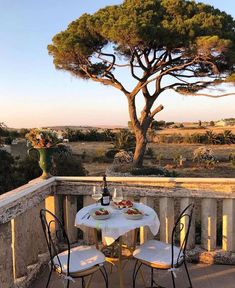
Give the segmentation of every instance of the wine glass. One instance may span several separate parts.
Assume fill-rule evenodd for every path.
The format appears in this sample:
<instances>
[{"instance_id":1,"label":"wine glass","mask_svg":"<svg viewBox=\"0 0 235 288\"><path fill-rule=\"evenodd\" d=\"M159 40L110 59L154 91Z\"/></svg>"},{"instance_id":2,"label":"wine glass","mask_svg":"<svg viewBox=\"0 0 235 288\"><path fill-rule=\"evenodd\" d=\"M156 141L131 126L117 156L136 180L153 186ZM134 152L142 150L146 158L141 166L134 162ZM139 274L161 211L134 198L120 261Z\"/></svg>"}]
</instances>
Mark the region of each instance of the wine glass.
<instances>
[{"instance_id":1,"label":"wine glass","mask_svg":"<svg viewBox=\"0 0 235 288\"><path fill-rule=\"evenodd\" d=\"M95 186L93 186L93 191L92 198L96 201L96 205L98 205L98 201L102 198L102 194L99 188Z\"/></svg>"},{"instance_id":2,"label":"wine glass","mask_svg":"<svg viewBox=\"0 0 235 288\"><path fill-rule=\"evenodd\" d=\"M123 200L123 194L121 189L120 188L118 189L119 188L114 188L113 197L113 201L115 202L119 202Z\"/></svg>"}]
</instances>

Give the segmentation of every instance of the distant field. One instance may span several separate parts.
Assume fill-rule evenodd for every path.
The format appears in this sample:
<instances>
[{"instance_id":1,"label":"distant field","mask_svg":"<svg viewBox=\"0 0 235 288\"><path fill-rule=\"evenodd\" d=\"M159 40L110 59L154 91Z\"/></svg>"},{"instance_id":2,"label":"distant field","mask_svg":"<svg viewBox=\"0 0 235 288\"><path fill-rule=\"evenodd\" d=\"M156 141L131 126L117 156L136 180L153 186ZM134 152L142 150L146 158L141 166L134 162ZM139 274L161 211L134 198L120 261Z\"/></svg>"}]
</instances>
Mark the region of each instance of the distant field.
<instances>
[{"instance_id":1,"label":"distant field","mask_svg":"<svg viewBox=\"0 0 235 288\"><path fill-rule=\"evenodd\" d=\"M81 154L84 152L88 155L93 156L93 157L97 154L104 152L109 149L113 147L113 145L109 142L70 142L69 145L70 145L72 149L74 154Z\"/></svg>"},{"instance_id":2,"label":"distant field","mask_svg":"<svg viewBox=\"0 0 235 288\"><path fill-rule=\"evenodd\" d=\"M231 130L232 133L235 134L235 126L218 127L214 126L210 126L203 128L199 128L198 125L194 127L193 128L192 125L187 127L187 126L184 128L169 128L157 131L157 134L164 135L179 134L184 135L196 133L201 134L203 134L208 130L212 131L217 134L218 133L222 133L226 130Z\"/></svg>"},{"instance_id":3,"label":"distant field","mask_svg":"<svg viewBox=\"0 0 235 288\"><path fill-rule=\"evenodd\" d=\"M197 148L205 145L199 144L169 144L167 143L163 144L153 143L149 143L147 147L149 147L153 149L155 156L161 155L163 159L172 159L179 154L188 159L192 159L193 155L193 151ZM108 149L112 148L112 144L109 142L71 142L70 145L72 149L74 154L81 154L85 151L87 155L94 156L98 156L95 154L101 154L108 150ZM235 144L230 145L206 145L206 146L211 148L214 152L215 156L220 160L224 160L228 159L230 153L235 153Z\"/></svg>"},{"instance_id":4,"label":"distant field","mask_svg":"<svg viewBox=\"0 0 235 288\"><path fill-rule=\"evenodd\" d=\"M194 150L199 147L204 146L211 148L214 152L215 155L218 160L220 160L224 161L228 159L230 153L235 153L235 144L229 145L213 145L191 144L169 144L167 143L163 144L151 143L147 145L153 149L156 156L160 154L161 154L163 159L171 159L178 155L182 155L182 156L187 158L188 159L192 159Z\"/></svg>"},{"instance_id":5,"label":"distant field","mask_svg":"<svg viewBox=\"0 0 235 288\"><path fill-rule=\"evenodd\" d=\"M195 149L204 145L196 144L163 144L149 143L148 147L152 148L154 152L154 157L145 159L144 165L151 166L159 166L159 158L161 158L161 166L166 167L167 169L176 171L180 177L235 177L235 168L228 160L230 153L235 153L235 144L231 145L206 145L213 149L215 155L219 162L214 169L206 169L197 165L197 164L192 162L193 152ZM89 171L89 175L101 175L105 172L106 168L110 166L110 163L100 163L92 161L92 157L96 157L105 153L105 151L111 148L112 144L108 142L77 142L75 143L70 143L72 149L75 154L82 154L84 151L88 157L84 162L85 168ZM185 161L185 167L176 167L175 163L173 159L180 154L189 161Z\"/></svg>"}]
</instances>

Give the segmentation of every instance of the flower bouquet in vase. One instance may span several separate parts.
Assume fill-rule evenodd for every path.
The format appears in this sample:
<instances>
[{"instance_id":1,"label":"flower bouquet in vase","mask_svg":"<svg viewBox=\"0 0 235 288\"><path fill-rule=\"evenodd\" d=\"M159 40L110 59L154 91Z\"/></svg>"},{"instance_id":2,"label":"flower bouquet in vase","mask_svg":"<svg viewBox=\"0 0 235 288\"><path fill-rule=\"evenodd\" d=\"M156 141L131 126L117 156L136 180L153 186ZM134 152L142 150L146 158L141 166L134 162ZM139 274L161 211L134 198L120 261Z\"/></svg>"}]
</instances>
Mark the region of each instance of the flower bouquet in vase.
<instances>
[{"instance_id":1,"label":"flower bouquet in vase","mask_svg":"<svg viewBox=\"0 0 235 288\"><path fill-rule=\"evenodd\" d=\"M35 128L30 130L28 134L25 136L27 140L31 143L32 147L28 151L28 153L31 157L31 151L34 150L38 152L39 165L43 172L41 176L42 179L46 179L50 177L51 177L50 171L52 166L52 157L53 153L57 151L57 147L56 147L59 142L59 140L57 136L57 133L51 130L47 129L39 129Z\"/></svg>"}]
</instances>

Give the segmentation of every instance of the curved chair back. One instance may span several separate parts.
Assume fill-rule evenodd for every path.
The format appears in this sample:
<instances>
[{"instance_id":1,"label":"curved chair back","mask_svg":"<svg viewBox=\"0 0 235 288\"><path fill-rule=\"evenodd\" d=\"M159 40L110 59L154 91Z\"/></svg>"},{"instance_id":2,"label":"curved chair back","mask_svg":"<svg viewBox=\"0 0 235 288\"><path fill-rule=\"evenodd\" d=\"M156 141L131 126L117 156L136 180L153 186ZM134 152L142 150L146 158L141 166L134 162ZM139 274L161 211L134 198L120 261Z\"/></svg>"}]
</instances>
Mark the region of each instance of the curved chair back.
<instances>
[{"instance_id":1,"label":"curved chair back","mask_svg":"<svg viewBox=\"0 0 235 288\"><path fill-rule=\"evenodd\" d=\"M172 258L172 268L175 266L180 266L185 260L185 252L187 245L190 230L192 219L194 204L189 204L181 213L178 218L173 229L172 234L171 242ZM180 234L184 229L184 232L185 230L183 239L180 240L180 245L176 263L175 262L174 244L178 233Z\"/></svg>"},{"instance_id":2,"label":"curved chair back","mask_svg":"<svg viewBox=\"0 0 235 288\"><path fill-rule=\"evenodd\" d=\"M68 252L67 263L67 275L69 275L70 250L70 243L67 235L63 225L59 218L47 209L41 209L40 212L40 217L42 226L46 240L49 251L51 268L61 274L63 272L61 262L58 256L60 252L58 248L58 242L62 240L62 238ZM58 263L55 263L54 258L55 256L57 260L56 262Z\"/></svg>"}]
</instances>

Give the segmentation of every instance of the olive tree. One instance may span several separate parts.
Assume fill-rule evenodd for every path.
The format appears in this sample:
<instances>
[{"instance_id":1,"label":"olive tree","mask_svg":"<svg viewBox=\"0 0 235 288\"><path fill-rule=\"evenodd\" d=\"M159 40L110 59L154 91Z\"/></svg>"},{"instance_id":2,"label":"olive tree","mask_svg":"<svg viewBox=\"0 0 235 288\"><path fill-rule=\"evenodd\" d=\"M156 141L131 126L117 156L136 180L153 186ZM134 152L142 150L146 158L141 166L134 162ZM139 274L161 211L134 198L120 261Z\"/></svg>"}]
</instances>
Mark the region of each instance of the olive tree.
<instances>
[{"instance_id":1,"label":"olive tree","mask_svg":"<svg viewBox=\"0 0 235 288\"><path fill-rule=\"evenodd\" d=\"M231 16L211 6L192 1L178 0L126 0L120 5L108 6L91 15L85 13L78 19L69 24L67 29L54 36L52 42L48 47L49 54L53 56L54 64L57 69L64 70L79 78L92 80L115 88L121 91L127 99L130 119L136 139L136 145L134 155L134 166L141 166L147 142L147 132L156 114L162 110L164 106L155 103L160 94L166 91L173 90L186 95L204 95L211 96L205 88L225 82L235 82L234 64L235 60L235 22ZM144 98L144 105L139 116L136 109L136 102L137 94ZM129 71L130 79L128 86L120 77L122 71ZM215 95L219 97L229 95L228 93L223 95Z\"/></svg>"}]
</instances>

